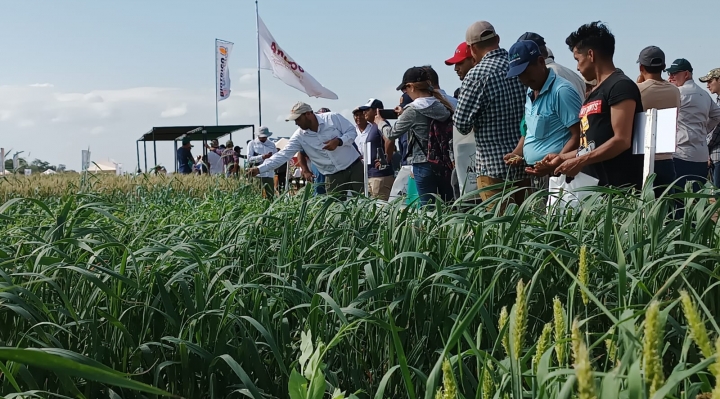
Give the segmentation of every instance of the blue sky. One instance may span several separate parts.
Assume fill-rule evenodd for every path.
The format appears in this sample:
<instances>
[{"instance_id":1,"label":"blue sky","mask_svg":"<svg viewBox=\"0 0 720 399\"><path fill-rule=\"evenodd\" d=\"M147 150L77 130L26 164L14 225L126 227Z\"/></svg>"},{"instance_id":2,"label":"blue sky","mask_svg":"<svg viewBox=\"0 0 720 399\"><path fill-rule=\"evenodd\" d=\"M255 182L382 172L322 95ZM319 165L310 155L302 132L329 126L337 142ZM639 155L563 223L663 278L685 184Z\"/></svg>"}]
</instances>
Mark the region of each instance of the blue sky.
<instances>
[{"instance_id":1,"label":"blue sky","mask_svg":"<svg viewBox=\"0 0 720 399\"><path fill-rule=\"evenodd\" d=\"M90 147L94 161L116 160L127 170L136 166L135 140L153 126L215 123L214 82L214 39L219 38L236 43L230 60L233 95L220 104L220 124L257 124L256 43L254 0L191 1L187 0L117 1L85 0L0 0L0 148L29 151L31 157L79 169L81 149ZM465 28L481 18L492 22L501 37L501 47L508 48L523 32L534 31L544 36L559 63L575 69L575 64L563 41L579 25L595 20L605 21L617 37L616 64L634 79L637 75L636 56L644 46L657 45L665 51L669 60L682 57L691 60L697 77L720 65L715 37L717 0L656 1L652 2L605 0L601 2L548 0L544 1L512 0L494 3L466 0L432 1L260 0L260 14L273 36L285 50L322 84L339 95L339 100L313 99L273 78L270 71L262 71L263 122L278 136L291 136L295 126L283 120L293 103L302 99L316 108L324 106L345 114L371 97L381 98L389 108L399 100L395 89L406 67L431 63L439 71L441 87L450 92L460 84L455 73L443 63L464 38ZM173 162L172 144L158 144L158 162L172 169ZM248 139L245 135L235 136L236 145ZM151 145L148 163L153 163Z\"/></svg>"}]
</instances>

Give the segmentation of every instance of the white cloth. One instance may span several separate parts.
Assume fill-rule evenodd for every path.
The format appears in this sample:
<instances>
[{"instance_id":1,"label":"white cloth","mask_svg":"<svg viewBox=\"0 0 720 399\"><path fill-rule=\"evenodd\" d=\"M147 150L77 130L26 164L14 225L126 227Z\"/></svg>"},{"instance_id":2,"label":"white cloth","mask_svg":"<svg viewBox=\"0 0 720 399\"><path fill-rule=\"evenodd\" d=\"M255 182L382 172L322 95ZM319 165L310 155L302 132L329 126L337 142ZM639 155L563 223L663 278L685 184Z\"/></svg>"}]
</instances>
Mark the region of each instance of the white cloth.
<instances>
[{"instance_id":1,"label":"white cloth","mask_svg":"<svg viewBox=\"0 0 720 399\"><path fill-rule=\"evenodd\" d=\"M216 152L212 151L208 151L207 155L208 159L209 167L209 172L211 175L218 174L223 174L223 167L222 158Z\"/></svg>"},{"instance_id":2,"label":"white cloth","mask_svg":"<svg viewBox=\"0 0 720 399\"><path fill-rule=\"evenodd\" d=\"M707 145L707 134L713 130L720 122L720 106L713 101L709 94L692 80L688 80L679 88L681 101L681 105L678 113L677 150L673 157L690 162L707 162L709 158L709 151Z\"/></svg>"},{"instance_id":3,"label":"white cloth","mask_svg":"<svg viewBox=\"0 0 720 399\"><path fill-rule=\"evenodd\" d=\"M331 99L339 99L336 94L323 86L316 80L296 62L292 58L275 40L268 30L261 18L258 17L258 39L261 53L260 62L260 68L274 71L273 75L288 85L297 89L309 95L307 96Z\"/></svg>"},{"instance_id":4,"label":"white cloth","mask_svg":"<svg viewBox=\"0 0 720 399\"><path fill-rule=\"evenodd\" d=\"M267 139L263 144L259 139L255 139L249 143L247 153L248 158L248 162L254 163L256 165L264 163L262 156L268 153L272 153L276 152L276 147L274 143ZM257 176L267 178L274 177L274 168L269 170L261 173Z\"/></svg>"},{"instance_id":5,"label":"white cloth","mask_svg":"<svg viewBox=\"0 0 720 399\"><path fill-rule=\"evenodd\" d=\"M361 156L353 145L357 134L355 127L351 122L338 113L331 112L320 114L314 114L318 122L318 132L298 128L289 140L285 148L268 159L259 167L261 174L269 169L274 170L283 163L289 161L298 151L303 151L322 174L327 176L345 170ZM340 138L344 144L331 151L323 149L324 143L336 138Z\"/></svg>"},{"instance_id":6,"label":"white cloth","mask_svg":"<svg viewBox=\"0 0 720 399\"><path fill-rule=\"evenodd\" d=\"M586 85L584 79L577 73L572 70L557 63L553 59L547 58L545 60L546 66L554 71L556 75L561 77L569 81L578 92L581 99L585 98Z\"/></svg>"},{"instance_id":7,"label":"white cloth","mask_svg":"<svg viewBox=\"0 0 720 399\"><path fill-rule=\"evenodd\" d=\"M369 133L373 131L373 129L377 130L377 126L372 123L368 123L365 129L361 132L358 126L356 126L357 137L355 139L355 143L361 155L365 159L365 144L367 140Z\"/></svg>"}]
</instances>

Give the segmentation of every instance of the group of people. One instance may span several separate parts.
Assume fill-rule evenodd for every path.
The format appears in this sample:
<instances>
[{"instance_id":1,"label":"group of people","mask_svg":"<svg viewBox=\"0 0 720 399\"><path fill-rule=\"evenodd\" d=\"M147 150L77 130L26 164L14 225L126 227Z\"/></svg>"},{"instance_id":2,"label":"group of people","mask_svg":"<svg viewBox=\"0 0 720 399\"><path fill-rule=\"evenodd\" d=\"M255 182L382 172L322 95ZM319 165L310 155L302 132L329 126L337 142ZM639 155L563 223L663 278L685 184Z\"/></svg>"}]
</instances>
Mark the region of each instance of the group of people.
<instances>
[{"instance_id":1,"label":"group of people","mask_svg":"<svg viewBox=\"0 0 720 399\"><path fill-rule=\"evenodd\" d=\"M657 154L655 168L658 193L678 179L678 185L683 189L686 182L703 182L711 167L715 185L720 184L720 114L720 105L695 83L690 61L680 58L666 66L665 53L654 45L641 50L638 59L639 77L634 81L614 65L615 37L603 23L595 22L584 25L568 36L565 43L572 52L580 75L556 62L542 35L531 32L524 33L507 51L500 46L500 37L491 23L478 20L467 29L464 41L445 64L454 68L463 84L452 97L440 88L437 73L430 66L412 67L405 72L397 89L403 93L399 105L393 109L398 117L395 125L389 124L382 101L373 98L353 111L356 126L340 114L329 112L315 113L308 104L300 102L293 106L287 120L294 121L298 128L283 150L266 155L246 172L252 176L266 176L298 152L303 175L309 182L322 175L326 190L363 192L364 162L368 164L368 189L372 196L386 199L394 180L393 154L399 153L403 164L410 165L421 203L426 204L436 196L445 201L458 197L457 185L483 189L481 199L486 200L503 190L513 192L511 200L520 204L532 189L548 188L549 177L563 175L572 178L583 172L597 179L599 185L640 188L643 184L643 156L634 154L632 148L635 120L647 109L678 108L677 149L673 154ZM475 182L458 182L456 143L472 133L475 144ZM714 69L700 79L713 94L720 94L720 69Z\"/></svg>"}]
</instances>

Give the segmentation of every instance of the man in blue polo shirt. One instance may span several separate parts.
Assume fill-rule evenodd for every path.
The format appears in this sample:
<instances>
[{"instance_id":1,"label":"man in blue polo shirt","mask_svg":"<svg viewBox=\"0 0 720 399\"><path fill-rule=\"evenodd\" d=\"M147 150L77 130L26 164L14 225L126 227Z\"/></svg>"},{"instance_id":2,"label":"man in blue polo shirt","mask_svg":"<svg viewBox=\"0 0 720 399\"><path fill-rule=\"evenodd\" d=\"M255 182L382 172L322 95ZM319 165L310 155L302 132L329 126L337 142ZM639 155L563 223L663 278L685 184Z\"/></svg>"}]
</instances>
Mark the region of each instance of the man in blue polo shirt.
<instances>
[{"instance_id":1,"label":"man in blue polo shirt","mask_svg":"<svg viewBox=\"0 0 720 399\"><path fill-rule=\"evenodd\" d=\"M537 164L548 154L558 154L576 151L579 145L580 135L579 113L582 103L580 95L571 83L558 75L546 66L545 61L537 44L529 40L523 40L514 44L509 51L510 66L507 77L517 77L528 88L525 109L525 122L527 130L512 153L505 155L504 159L507 164L525 164L527 173L532 176L532 186L538 189L548 189L549 176L553 171L553 167Z\"/></svg>"}]
</instances>

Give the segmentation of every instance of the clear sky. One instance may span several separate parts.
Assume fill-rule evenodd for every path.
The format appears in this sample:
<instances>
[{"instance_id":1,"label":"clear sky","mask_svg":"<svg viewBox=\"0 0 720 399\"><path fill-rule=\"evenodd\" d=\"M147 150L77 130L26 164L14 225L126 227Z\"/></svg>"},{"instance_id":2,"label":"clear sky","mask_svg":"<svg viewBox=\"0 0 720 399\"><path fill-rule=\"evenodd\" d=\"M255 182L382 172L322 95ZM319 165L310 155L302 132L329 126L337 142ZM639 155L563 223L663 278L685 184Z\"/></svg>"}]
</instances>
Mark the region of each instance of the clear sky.
<instances>
[{"instance_id":1,"label":"clear sky","mask_svg":"<svg viewBox=\"0 0 720 399\"><path fill-rule=\"evenodd\" d=\"M218 38L235 42L230 61L233 94L220 104L220 124L257 124L256 39L254 0L121 0L0 0L0 148L26 151L26 155L79 170L82 150L90 146L94 162L118 161L127 171L136 168L135 140L153 126L215 124L214 79L214 40ZM559 63L575 69L575 64L563 40L581 24L599 19L607 23L617 38L616 64L634 79L637 75L637 55L644 46L657 45L665 51L669 62L683 56L693 63L696 78L720 65L717 41L717 0L653 1L620 1L510 0L495 2L464 0L367 0L360 2L341 0L260 0L260 15L278 43L316 79L339 96L339 100L313 99L273 78L271 71L262 71L263 122L278 136L291 136L295 126L283 120L293 103L303 99L315 108L326 107L349 116L349 110L376 96L389 108L397 104L399 94L394 90L406 68L430 63L439 72L441 87L450 93L460 84L455 73L442 62L451 56L472 21L487 20L494 24L506 49L526 30L542 34ZM158 143L158 162L173 170L172 144ZM235 144L244 146L249 135L234 135ZM148 165L153 166L152 145L148 146Z\"/></svg>"}]
</instances>

